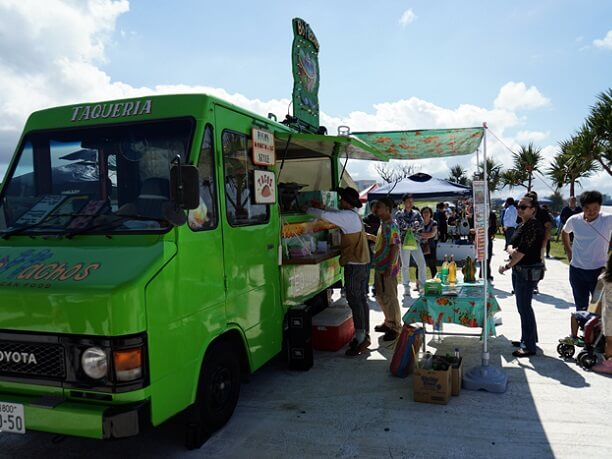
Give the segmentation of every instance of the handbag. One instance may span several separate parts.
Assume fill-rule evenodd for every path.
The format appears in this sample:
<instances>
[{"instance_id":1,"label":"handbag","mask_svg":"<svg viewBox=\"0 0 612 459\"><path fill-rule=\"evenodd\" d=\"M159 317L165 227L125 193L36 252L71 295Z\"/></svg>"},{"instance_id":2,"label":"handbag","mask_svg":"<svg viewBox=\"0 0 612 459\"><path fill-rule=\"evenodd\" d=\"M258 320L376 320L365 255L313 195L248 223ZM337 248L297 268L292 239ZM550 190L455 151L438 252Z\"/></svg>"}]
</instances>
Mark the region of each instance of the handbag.
<instances>
[{"instance_id":1,"label":"handbag","mask_svg":"<svg viewBox=\"0 0 612 459\"><path fill-rule=\"evenodd\" d=\"M430 255L431 253L431 247L429 241L425 241L427 242L421 242L420 244L422 251L424 255Z\"/></svg>"},{"instance_id":2,"label":"handbag","mask_svg":"<svg viewBox=\"0 0 612 459\"><path fill-rule=\"evenodd\" d=\"M390 371L394 376L401 377L405 377L412 373L415 361L415 357L420 346L421 340L425 334L423 328L416 328L410 325L404 324L400 334L395 344L395 350L390 365Z\"/></svg>"},{"instance_id":3,"label":"handbag","mask_svg":"<svg viewBox=\"0 0 612 459\"><path fill-rule=\"evenodd\" d=\"M416 250L417 248L417 242L413 231L409 229L410 230L407 230L403 241L402 248L406 250Z\"/></svg>"},{"instance_id":4,"label":"handbag","mask_svg":"<svg viewBox=\"0 0 612 459\"><path fill-rule=\"evenodd\" d=\"M536 264L524 265L518 265L514 266L514 268L518 274L523 280L532 281L539 281L543 279L545 271L545 267L544 263L534 263Z\"/></svg>"}]
</instances>

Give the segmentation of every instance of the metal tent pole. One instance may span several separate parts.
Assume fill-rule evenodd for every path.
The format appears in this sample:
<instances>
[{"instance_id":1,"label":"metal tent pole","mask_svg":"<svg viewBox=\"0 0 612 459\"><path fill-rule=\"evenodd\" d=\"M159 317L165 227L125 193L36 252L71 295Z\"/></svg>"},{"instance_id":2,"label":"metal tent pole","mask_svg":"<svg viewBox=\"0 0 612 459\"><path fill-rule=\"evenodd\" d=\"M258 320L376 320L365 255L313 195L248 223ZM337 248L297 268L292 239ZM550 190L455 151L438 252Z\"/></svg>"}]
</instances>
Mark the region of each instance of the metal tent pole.
<instances>
[{"instance_id":1,"label":"metal tent pole","mask_svg":"<svg viewBox=\"0 0 612 459\"><path fill-rule=\"evenodd\" d=\"M482 363L466 372L463 377L463 388L470 390L483 390L491 392L502 393L506 391L508 379L505 373L500 369L489 365L488 338L488 325L487 321L488 317L487 305L488 295L488 275L487 268L489 236L488 231L489 224L488 223L490 210L487 199L488 197L488 181L486 165L487 156L486 151L486 136L487 124L483 123L483 161L484 192L485 190L484 203L485 223L484 227L485 235L484 258L481 263L481 270L484 280L484 307L483 342Z\"/></svg>"}]
</instances>

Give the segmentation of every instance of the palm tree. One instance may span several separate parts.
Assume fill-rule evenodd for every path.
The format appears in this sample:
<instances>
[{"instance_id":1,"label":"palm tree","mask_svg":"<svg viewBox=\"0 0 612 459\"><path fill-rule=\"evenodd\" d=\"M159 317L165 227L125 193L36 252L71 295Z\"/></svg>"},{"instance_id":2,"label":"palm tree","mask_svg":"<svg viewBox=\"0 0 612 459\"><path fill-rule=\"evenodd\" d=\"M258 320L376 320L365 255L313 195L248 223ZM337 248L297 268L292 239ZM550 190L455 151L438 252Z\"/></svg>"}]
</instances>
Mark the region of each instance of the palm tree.
<instances>
[{"instance_id":1,"label":"palm tree","mask_svg":"<svg viewBox=\"0 0 612 459\"><path fill-rule=\"evenodd\" d=\"M460 165L458 164L451 167L449 177L446 179L451 182L466 186L470 186L470 181L467 175L467 171Z\"/></svg>"},{"instance_id":2,"label":"palm tree","mask_svg":"<svg viewBox=\"0 0 612 459\"><path fill-rule=\"evenodd\" d=\"M612 87L597 96L598 101L591 109L591 114L586 118L585 128L593 135L593 157L608 174L612 175Z\"/></svg>"},{"instance_id":3,"label":"palm tree","mask_svg":"<svg viewBox=\"0 0 612 459\"><path fill-rule=\"evenodd\" d=\"M569 184L570 190L569 189L570 196L575 196L575 184L580 184L580 179L589 177L595 172L599 170L599 163L592 156L590 152L592 143L592 136L583 130L571 138L560 142L561 151L556 157L546 173L552 180L554 185L559 188Z\"/></svg>"},{"instance_id":4,"label":"palm tree","mask_svg":"<svg viewBox=\"0 0 612 459\"><path fill-rule=\"evenodd\" d=\"M500 188L502 172L502 164L495 162L492 158L487 158L486 163L486 167L488 186L489 192L493 193ZM483 163L479 163L477 168L477 172L473 175L475 180L482 180L484 171L483 168Z\"/></svg>"},{"instance_id":5,"label":"palm tree","mask_svg":"<svg viewBox=\"0 0 612 459\"><path fill-rule=\"evenodd\" d=\"M536 172L540 172L540 167L542 160L541 149L534 146L532 142L528 146L521 145L518 152L513 153L513 168L500 174L500 178L503 187L508 186L512 188L517 186L521 186L526 188L528 192L532 190L534 175Z\"/></svg>"}]
</instances>

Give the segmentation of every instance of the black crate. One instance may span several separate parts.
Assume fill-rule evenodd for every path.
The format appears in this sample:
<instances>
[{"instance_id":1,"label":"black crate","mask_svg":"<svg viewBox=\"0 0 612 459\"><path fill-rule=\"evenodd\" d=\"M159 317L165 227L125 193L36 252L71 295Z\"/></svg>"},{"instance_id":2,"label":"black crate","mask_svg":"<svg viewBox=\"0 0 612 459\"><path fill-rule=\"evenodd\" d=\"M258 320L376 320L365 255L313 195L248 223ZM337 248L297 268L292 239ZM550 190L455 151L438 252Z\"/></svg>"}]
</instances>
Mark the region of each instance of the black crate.
<instances>
[{"instance_id":1,"label":"black crate","mask_svg":"<svg viewBox=\"0 0 612 459\"><path fill-rule=\"evenodd\" d=\"M305 371L309 369L313 366L312 331L312 321L311 308L306 305L301 305L289 310L287 316L287 334L286 339L288 363L291 369Z\"/></svg>"}]
</instances>

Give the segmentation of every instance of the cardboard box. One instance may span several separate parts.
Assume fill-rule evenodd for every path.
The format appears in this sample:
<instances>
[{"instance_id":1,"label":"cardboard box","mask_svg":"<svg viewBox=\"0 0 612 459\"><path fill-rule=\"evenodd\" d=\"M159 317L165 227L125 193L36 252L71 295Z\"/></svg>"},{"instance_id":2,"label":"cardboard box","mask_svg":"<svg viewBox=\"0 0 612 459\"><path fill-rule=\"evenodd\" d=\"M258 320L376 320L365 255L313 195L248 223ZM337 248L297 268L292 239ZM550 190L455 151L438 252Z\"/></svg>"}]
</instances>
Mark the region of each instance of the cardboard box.
<instances>
[{"instance_id":1,"label":"cardboard box","mask_svg":"<svg viewBox=\"0 0 612 459\"><path fill-rule=\"evenodd\" d=\"M462 384L462 358L460 358L458 364L453 364L451 367L451 392L453 396L459 395L461 390Z\"/></svg>"},{"instance_id":2,"label":"cardboard box","mask_svg":"<svg viewBox=\"0 0 612 459\"><path fill-rule=\"evenodd\" d=\"M420 402L438 404L447 404L451 396L451 368L449 365L448 369L443 371L429 370L421 368L415 368L413 375L413 392L415 401Z\"/></svg>"}]
</instances>

